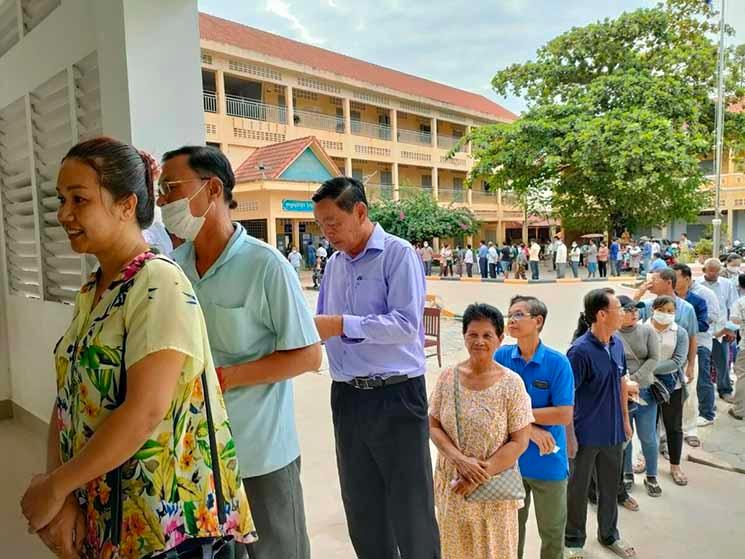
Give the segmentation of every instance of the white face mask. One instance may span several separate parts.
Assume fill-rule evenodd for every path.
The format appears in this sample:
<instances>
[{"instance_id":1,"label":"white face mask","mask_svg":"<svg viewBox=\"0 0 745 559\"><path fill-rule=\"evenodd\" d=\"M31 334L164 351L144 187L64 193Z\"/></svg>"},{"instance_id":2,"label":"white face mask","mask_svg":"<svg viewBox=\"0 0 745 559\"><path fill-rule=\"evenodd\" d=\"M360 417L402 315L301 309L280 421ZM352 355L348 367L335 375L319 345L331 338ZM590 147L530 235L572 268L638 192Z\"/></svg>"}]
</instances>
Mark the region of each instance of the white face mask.
<instances>
[{"instance_id":1,"label":"white face mask","mask_svg":"<svg viewBox=\"0 0 745 559\"><path fill-rule=\"evenodd\" d=\"M738 266L727 266L727 268L730 272L734 273L738 273L740 269L740 267Z\"/></svg>"},{"instance_id":2,"label":"white face mask","mask_svg":"<svg viewBox=\"0 0 745 559\"><path fill-rule=\"evenodd\" d=\"M664 325L669 325L673 323L675 318L675 314L666 313L659 311L654 311L653 315L653 319L658 323Z\"/></svg>"},{"instance_id":3,"label":"white face mask","mask_svg":"<svg viewBox=\"0 0 745 559\"><path fill-rule=\"evenodd\" d=\"M189 241L193 241L196 237L201 229L205 221L205 217L213 205L212 202L203 216L196 217L191 214L189 203L195 197L203 190L207 183L206 181L190 198L183 198L165 205L161 207L161 211L163 222L167 230L179 238Z\"/></svg>"}]
</instances>

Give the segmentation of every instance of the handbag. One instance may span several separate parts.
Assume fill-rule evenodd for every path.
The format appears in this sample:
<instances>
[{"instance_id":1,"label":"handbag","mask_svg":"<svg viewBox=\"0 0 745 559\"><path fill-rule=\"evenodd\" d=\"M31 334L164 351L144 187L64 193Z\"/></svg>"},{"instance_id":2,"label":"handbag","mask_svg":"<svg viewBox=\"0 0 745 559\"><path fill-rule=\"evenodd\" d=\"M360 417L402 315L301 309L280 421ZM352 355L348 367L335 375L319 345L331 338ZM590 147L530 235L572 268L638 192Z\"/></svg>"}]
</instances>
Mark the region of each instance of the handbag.
<instances>
[{"instance_id":1,"label":"handbag","mask_svg":"<svg viewBox=\"0 0 745 559\"><path fill-rule=\"evenodd\" d=\"M512 467L491 477L467 496L464 500L475 502L484 502L508 500L520 500L525 498L526 494L519 468L517 461ZM459 381L459 370L456 366L454 377L455 410L457 446L461 448L460 400Z\"/></svg>"}]
</instances>

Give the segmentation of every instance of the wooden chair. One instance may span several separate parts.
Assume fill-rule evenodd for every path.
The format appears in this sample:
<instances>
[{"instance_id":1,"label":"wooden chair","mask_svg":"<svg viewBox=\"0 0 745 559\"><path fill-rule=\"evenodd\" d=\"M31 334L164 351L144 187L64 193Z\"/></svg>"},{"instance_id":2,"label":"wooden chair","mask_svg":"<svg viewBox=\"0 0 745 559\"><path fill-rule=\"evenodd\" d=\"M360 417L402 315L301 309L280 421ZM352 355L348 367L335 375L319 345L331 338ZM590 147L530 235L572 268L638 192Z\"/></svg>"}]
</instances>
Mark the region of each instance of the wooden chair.
<instances>
[{"instance_id":1,"label":"wooden chair","mask_svg":"<svg viewBox=\"0 0 745 559\"><path fill-rule=\"evenodd\" d=\"M424 307L424 319L425 335L424 348L432 347L436 347L436 352L425 356L428 358L436 355L438 360L438 366L442 368L441 355L441 335L440 331L441 309L434 307Z\"/></svg>"}]
</instances>

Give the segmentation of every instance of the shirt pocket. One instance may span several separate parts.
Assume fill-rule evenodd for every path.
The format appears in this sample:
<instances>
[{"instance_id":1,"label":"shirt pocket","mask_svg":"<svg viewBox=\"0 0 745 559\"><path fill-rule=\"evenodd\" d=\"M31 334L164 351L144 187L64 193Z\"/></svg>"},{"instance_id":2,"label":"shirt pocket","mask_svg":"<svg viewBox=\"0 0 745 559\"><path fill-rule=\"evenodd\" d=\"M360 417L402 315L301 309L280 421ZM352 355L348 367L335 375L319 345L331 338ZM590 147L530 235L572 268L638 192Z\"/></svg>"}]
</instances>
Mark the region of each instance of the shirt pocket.
<instances>
[{"instance_id":1,"label":"shirt pocket","mask_svg":"<svg viewBox=\"0 0 745 559\"><path fill-rule=\"evenodd\" d=\"M531 396L532 407L538 408L543 407L547 407L550 405L551 385L547 380L539 379L535 379L530 383L529 390L530 398Z\"/></svg>"},{"instance_id":2,"label":"shirt pocket","mask_svg":"<svg viewBox=\"0 0 745 559\"><path fill-rule=\"evenodd\" d=\"M387 289L384 281L376 279L357 279L354 284L353 301L352 307L354 315L359 316L366 316L372 314L384 314L388 312L387 303Z\"/></svg>"},{"instance_id":3,"label":"shirt pocket","mask_svg":"<svg viewBox=\"0 0 745 559\"><path fill-rule=\"evenodd\" d=\"M224 353L238 354L247 352L247 346L249 338L250 324L250 315L244 307L229 308L214 304L205 306L210 343L213 348Z\"/></svg>"}]
</instances>

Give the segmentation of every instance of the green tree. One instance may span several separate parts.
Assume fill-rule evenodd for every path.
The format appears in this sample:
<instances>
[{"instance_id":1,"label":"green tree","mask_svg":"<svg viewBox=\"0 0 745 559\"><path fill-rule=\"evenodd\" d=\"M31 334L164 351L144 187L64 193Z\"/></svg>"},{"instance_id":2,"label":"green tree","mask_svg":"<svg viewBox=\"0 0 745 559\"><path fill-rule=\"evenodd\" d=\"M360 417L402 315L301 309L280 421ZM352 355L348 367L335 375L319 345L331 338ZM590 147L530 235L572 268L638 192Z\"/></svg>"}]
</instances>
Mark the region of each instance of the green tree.
<instances>
[{"instance_id":1,"label":"green tree","mask_svg":"<svg viewBox=\"0 0 745 559\"><path fill-rule=\"evenodd\" d=\"M712 149L714 124L712 93L715 87L717 48L712 39L719 27L711 7L699 0L670 0L654 8L638 10L568 31L538 50L535 60L511 66L497 73L491 84L501 96L510 93L527 99L528 109L517 121L476 128L469 136L477 163L468 178L485 180L490 187L515 191L530 207L530 200L548 188L552 192L550 207L568 228L598 230L662 224L678 218L693 219L705 201L704 181L698 161ZM726 130L745 130L745 115L727 115Z\"/></svg>"},{"instance_id":2,"label":"green tree","mask_svg":"<svg viewBox=\"0 0 745 559\"><path fill-rule=\"evenodd\" d=\"M467 208L451 206L446 207L440 206L427 192L421 192L415 195L397 201L387 200L381 200L372 203L369 210L370 218L381 225L387 232L405 239L413 243L429 240L435 237L448 238L474 234L478 231L479 223L472 212Z\"/></svg>"}]
</instances>

